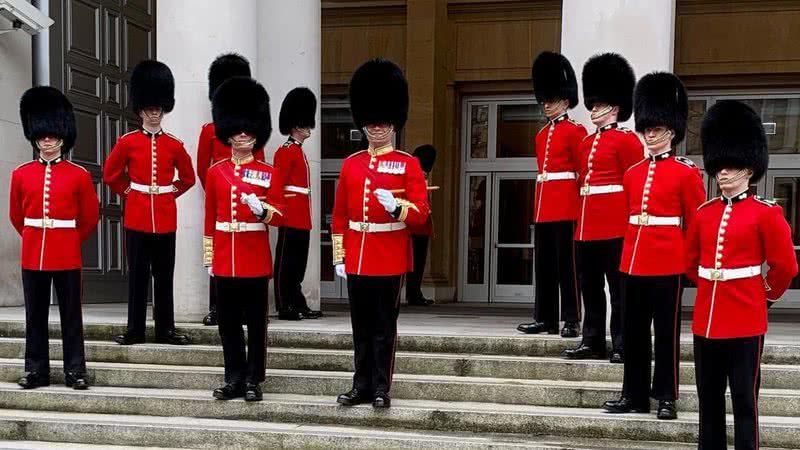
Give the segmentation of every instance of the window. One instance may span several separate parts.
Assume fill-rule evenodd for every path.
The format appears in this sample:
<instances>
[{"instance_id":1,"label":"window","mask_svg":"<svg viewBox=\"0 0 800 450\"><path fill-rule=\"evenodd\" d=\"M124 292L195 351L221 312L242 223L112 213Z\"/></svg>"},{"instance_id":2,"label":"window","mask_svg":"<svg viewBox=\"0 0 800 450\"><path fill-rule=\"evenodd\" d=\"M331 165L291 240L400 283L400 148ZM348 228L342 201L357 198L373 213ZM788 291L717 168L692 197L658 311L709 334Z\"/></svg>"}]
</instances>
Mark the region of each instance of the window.
<instances>
[{"instance_id":1,"label":"window","mask_svg":"<svg viewBox=\"0 0 800 450\"><path fill-rule=\"evenodd\" d=\"M510 162L522 158L535 158L535 134L548 122L539 106L532 98L506 98L504 99L477 99L466 101L466 113L468 117L468 142L467 161L486 162L505 160Z\"/></svg>"}]
</instances>

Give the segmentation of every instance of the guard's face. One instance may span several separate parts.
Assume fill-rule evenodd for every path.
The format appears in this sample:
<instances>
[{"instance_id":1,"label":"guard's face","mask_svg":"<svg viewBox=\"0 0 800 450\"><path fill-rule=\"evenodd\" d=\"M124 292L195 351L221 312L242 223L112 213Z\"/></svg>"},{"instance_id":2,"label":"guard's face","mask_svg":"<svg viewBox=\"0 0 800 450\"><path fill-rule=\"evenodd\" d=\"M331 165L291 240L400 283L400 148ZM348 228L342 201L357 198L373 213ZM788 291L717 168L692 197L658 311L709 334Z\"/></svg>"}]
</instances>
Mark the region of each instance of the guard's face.
<instances>
[{"instance_id":1,"label":"guard's face","mask_svg":"<svg viewBox=\"0 0 800 450\"><path fill-rule=\"evenodd\" d=\"M394 126L390 124L372 124L364 126L364 130L367 136L368 141L373 148L385 145L391 142L392 137L394 130Z\"/></svg>"},{"instance_id":2,"label":"guard's face","mask_svg":"<svg viewBox=\"0 0 800 450\"><path fill-rule=\"evenodd\" d=\"M558 99L550 101L545 101L542 105L542 109L545 116L549 119L553 119L563 114L567 111L568 107L568 101L561 99Z\"/></svg>"},{"instance_id":3,"label":"guard's face","mask_svg":"<svg viewBox=\"0 0 800 450\"><path fill-rule=\"evenodd\" d=\"M63 140L57 137L53 136L48 136L43 138L36 140L36 145L40 152L44 154L51 154L59 151L63 144Z\"/></svg>"},{"instance_id":4,"label":"guard's face","mask_svg":"<svg viewBox=\"0 0 800 450\"><path fill-rule=\"evenodd\" d=\"M597 103L593 105L591 112L591 119L594 125L599 126L603 126L616 121L619 111L619 107L610 105L605 103Z\"/></svg>"},{"instance_id":5,"label":"guard's face","mask_svg":"<svg viewBox=\"0 0 800 450\"><path fill-rule=\"evenodd\" d=\"M749 183L749 181L753 174L752 169L742 168L734 168L722 168L716 175L716 179L721 190L735 192L743 191Z\"/></svg>"},{"instance_id":6,"label":"guard's face","mask_svg":"<svg viewBox=\"0 0 800 450\"><path fill-rule=\"evenodd\" d=\"M654 154L660 153L669 149L671 145L673 134L672 130L662 126L652 127L644 129L643 137L648 148Z\"/></svg>"},{"instance_id":7,"label":"guard's face","mask_svg":"<svg viewBox=\"0 0 800 450\"><path fill-rule=\"evenodd\" d=\"M302 138L303 139L308 139L311 135L311 130L313 130L309 127L296 127L295 130Z\"/></svg>"},{"instance_id":8,"label":"guard's face","mask_svg":"<svg viewBox=\"0 0 800 450\"><path fill-rule=\"evenodd\" d=\"M243 151L252 150L254 146L256 140L255 135L244 132L242 132L229 138L229 143L233 149L239 151Z\"/></svg>"},{"instance_id":9,"label":"guard's face","mask_svg":"<svg viewBox=\"0 0 800 450\"><path fill-rule=\"evenodd\" d=\"M142 119L143 123L151 127L159 126L163 117L163 109L160 107L149 107L142 110L139 114Z\"/></svg>"}]
</instances>

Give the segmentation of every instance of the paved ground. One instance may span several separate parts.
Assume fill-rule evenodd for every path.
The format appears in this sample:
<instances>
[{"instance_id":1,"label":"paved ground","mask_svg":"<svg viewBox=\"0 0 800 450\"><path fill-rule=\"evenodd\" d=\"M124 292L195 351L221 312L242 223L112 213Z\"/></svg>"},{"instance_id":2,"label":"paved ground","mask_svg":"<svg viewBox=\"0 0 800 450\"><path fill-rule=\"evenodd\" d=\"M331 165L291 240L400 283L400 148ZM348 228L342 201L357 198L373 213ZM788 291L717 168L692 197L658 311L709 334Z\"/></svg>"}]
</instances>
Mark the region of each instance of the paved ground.
<instances>
[{"instance_id":1,"label":"paved ground","mask_svg":"<svg viewBox=\"0 0 800 450\"><path fill-rule=\"evenodd\" d=\"M452 304L427 307L402 307L399 320L399 334L467 336L509 336L520 335L515 329L519 323L531 320L531 308L500 307L494 306L480 307ZM318 320L306 320L298 322L282 321L272 317L269 328L273 330L333 331L350 331L350 321L346 306L339 304L324 304L325 317ZM126 323L127 304L90 304L84 306L84 323ZM793 322L772 322L767 338L767 343L800 343L800 326ZM1 307L0 312L0 320L24 320L24 307ZM682 340L691 341L690 322L684 320L682 328ZM52 306L49 321L58 322L58 307ZM199 324L177 324L182 327L203 326ZM547 338L559 339L554 336Z\"/></svg>"}]
</instances>

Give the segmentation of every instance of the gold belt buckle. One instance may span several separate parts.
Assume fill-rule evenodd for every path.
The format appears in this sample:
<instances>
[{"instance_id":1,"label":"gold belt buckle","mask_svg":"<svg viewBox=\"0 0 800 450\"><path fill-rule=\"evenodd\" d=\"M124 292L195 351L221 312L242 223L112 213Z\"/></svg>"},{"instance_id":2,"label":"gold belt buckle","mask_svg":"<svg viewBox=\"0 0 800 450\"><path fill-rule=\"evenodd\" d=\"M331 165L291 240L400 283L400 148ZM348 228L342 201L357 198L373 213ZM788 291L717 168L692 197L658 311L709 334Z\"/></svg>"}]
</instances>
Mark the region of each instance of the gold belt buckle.
<instances>
[{"instance_id":1,"label":"gold belt buckle","mask_svg":"<svg viewBox=\"0 0 800 450\"><path fill-rule=\"evenodd\" d=\"M359 228L361 232L368 232L369 230L369 223L364 222L360 222L359 224Z\"/></svg>"},{"instance_id":2,"label":"gold belt buckle","mask_svg":"<svg viewBox=\"0 0 800 450\"><path fill-rule=\"evenodd\" d=\"M589 185L585 185L580 188L580 195L583 196L588 196L590 192L590 187Z\"/></svg>"},{"instance_id":3,"label":"gold belt buckle","mask_svg":"<svg viewBox=\"0 0 800 450\"><path fill-rule=\"evenodd\" d=\"M237 232L241 231L241 223L237 222L231 222L233 223L229 223L229 230L232 232Z\"/></svg>"},{"instance_id":4,"label":"gold belt buckle","mask_svg":"<svg viewBox=\"0 0 800 450\"><path fill-rule=\"evenodd\" d=\"M649 224L649 215L645 213L643 213L638 216L638 224L641 226L645 226Z\"/></svg>"},{"instance_id":5,"label":"gold belt buckle","mask_svg":"<svg viewBox=\"0 0 800 450\"><path fill-rule=\"evenodd\" d=\"M539 181L544 182L546 182L548 178L548 173L546 172L542 172L539 176Z\"/></svg>"},{"instance_id":6,"label":"gold belt buckle","mask_svg":"<svg viewBox=\"0 0 800 450\"><path fill-rule=\"evenodd\" d=\"M46 219L42 219L42 224L43 228L54 228L54 220L52 219L44 218Z\"/></svg>"},{"instance_id":7,"label":"gold belt buckle","mask_svg":"<svg viewBox=\"0 0 800 450\"><path fill-rule=\"evenodd\" d=\"M724 279L723 275L724 273L722 269L712 269L711 272L711 280L714 281L720 281Z\"/></svg>"},{"instance_id":8,"label":"gold belt buckle","mask_svg":"<svg viewBox=\"0 0 800 450\"><path fill-rule=\"evenodd\" d=\"M157 185L153 185L149 186L149 192L151 195L155 195L159 193L159 186Z\"/></svg>"}]
</instances>

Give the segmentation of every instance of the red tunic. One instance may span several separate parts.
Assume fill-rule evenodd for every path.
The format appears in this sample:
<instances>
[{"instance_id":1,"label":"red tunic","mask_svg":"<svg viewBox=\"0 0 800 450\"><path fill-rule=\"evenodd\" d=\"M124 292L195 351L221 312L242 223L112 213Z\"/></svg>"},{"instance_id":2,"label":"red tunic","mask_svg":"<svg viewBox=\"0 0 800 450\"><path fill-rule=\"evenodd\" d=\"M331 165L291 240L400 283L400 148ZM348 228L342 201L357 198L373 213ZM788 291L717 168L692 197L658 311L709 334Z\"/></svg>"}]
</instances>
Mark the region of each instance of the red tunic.
<instances>
[{"instance_id":1,"label":"red tunic","mask_svg":"<svg viewBox=\"0 0 800 450\"><path fill-rule=\"evenodd\" d=\"M69 270L82 268L81 245L96 228L99 216L99 201L90 173L83 168L60 157L48 163L40 159L25 163L14 170L11 176L9 215L11 223L22 237L21 256L21 268L31 270ZM76 220L75 228L44 228L24 225L26 219Z\"/></svg>"},{"instance_id":2,"label":"red tunic","mask_svg":"<svg viewBox=\"0 0 800 450\"><path fill-rule=\"evenodd\" d=\"M285 184L285 191L286 217L283 226L296 229L311 230L312 226L311 217L311 202L309 165L300 143L289 137L289 140L276 150L274 157L275 168L280 172Z\"/></svg>"},{"instance_id":3,"label":"red tunic","mask_svg":"<svg viewBox=\"0 0 800 450\"><path fill-rule=\"evenodd\" d=\"M125 199L124 218L124 227L136 231L151 233L166 233L175 232L177 227L176 199L195 184L195 176L192 168L191 159L180 140L163 131L153 134L141 129L124 134L117 142L105 162L103 181L116 193ZM172 185L172 192L153 194L132 189L131 182L147 187L152 186L168 189ZM177 179L174 178L177 168Z\"/></svg>"},{"instance_id":4,"label":"red tunic","mask_svg":"<svg viewBox=\"0 0 800 450\"><path fill-rule=\"evenodd\" d=\"M636 134L627 129L619 127L616 122L598 129L594 134L586 136L579 145L578 174L578 184L581 196L575 239L581 241L604 240L623 237L627 228L629 212L625 194L622 190L623 176L630 167L644 158L644 148ZM617 189L617 192L584 195L587 189L608 189Z\"/></svg>"},{"instance_id":5,"label":"red tunic","mask_svg":"<svg viewBox=\"0 0 800 450\"><path fill-rule=\"evenodd\" d=\"M216 223L237 223L281 225L284 217L283 192L283 183L279 174L271 165L250 157L237 164L231 158L214 164L208 171L205 204L204 241L206 253L213 248L210 261L206 260L206 265L210 262L214 276L233 277L260 277L272 275L272 258L269 243L268 227L264 225L264 230L235 232L217 230ZM262 222L253 213L248 205L240 201L241 193L249 194L254 193L274 211Z\"/></svg>"},{"instance_id":6,"label":"red tunic","mask_svg":"<svg viewBox=\"0 0 800 450\"><path fill-rule=\"evenodd\" d=\"M432 191L428 191L428 196L427 196L429 208L429 214L427 220L421 225L411 225L407 224L407 227L411 235L417 236L428 237L433 237L434 233L434 226L432 218L432 210L431 206L432 202L432 198L431 197ZM429 174L425 173L424 174L426 181L426 186L428 182Z\"/></svg>"},{"instance_id":7,"label":"red tunic","mask_svg":"<svg viewBox=\"0 0 800 450\"><path fill-rule=\"evenodd\" d=\"M536 144L537 162L539 174L537 178L534 213L533 222L575 221L578 216L579 198L576 178L578 154L578 146L587 133L584 127L571 119L565 114L549 122L535 137ZM546 178L548 173L554 174L567 173L573 174L572 178L556 180Z\"/></svg>"},{"instance_id":8,"label":"red tunic","mask_svg":"<svg viewBox=\"0 0 800 450\"><path fill-rule=\"evenodd\" d=\"M206 174L210 166L217 162L231 157L231 147L226 145L216 138L215 131L215 127L213 123L207 123L202 126L198 142L196 164L197 175L201 183L201 186L205 189ZM265 161L264 152L263 148L253 150L253 156L260 161Z\"/></svg>"},{"instance_id":9,"label":"red tunic","mask_svg":"<svg viewBox=\"0 0 800 450\"><path fill-rule=\"evenodd\" d=\"M629 206L629 216L638 216L639 221L650 223L650 220L676 219L680 221L680 225L654 225L628 224L625 236L620 269L624 273L641 276L661 276L685 273L685 231L690 223L698 206L704 202L706 195L702 175L692 161L686 158L673 156L670 151L656 156L651 156L629 169L625 174L623 183Z\"/></svg>"},{"instance_id":10,"label":"red tunic","mask_svg":"<svg viewBox=\"0 0 800 450\"><path fill-rule=\"evenodd\" d=\"M692 329L694 334L708 338L733 338L763 335L767 330L767 300L776 301L783 295L798 272L798 267L789 225L786 221L781 207L770 201L744 193L730 200L723 197L708 201L699 208L691 224L687 238L686 274L697 286ZM769 268L765 278L763 274L715 282L698 276L698 267L713 269L735 269L762 266L765 262Z\"/></svg>"},{"instance_id":11,"label":"red tunic","mask_svg":"<svg viewBox=\"0 0 800 450\"><path fill-rule=\"evenodd\" d=\"M423 225L429 214L425 179L418 160L407 153L384 148L373 151L364 150L353 154L344 161L335 197L332 228L335 246L337 236L343 239L345 269L348 274L375 276L401 275L414 268L408 229L404 228L392 231L376 232L358 231L351 229L351 224L358 228L358 223ZM394 193L395 197L400 200L402 210L398 220L389 214L379 202L373 191L378 188L389 189L405 189L404 193ZM338 262L336 249L333 262Z\"/></svg>"}]
</instances>

